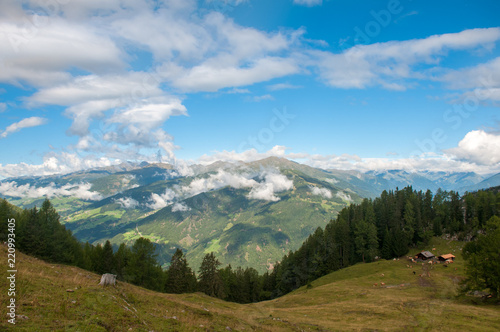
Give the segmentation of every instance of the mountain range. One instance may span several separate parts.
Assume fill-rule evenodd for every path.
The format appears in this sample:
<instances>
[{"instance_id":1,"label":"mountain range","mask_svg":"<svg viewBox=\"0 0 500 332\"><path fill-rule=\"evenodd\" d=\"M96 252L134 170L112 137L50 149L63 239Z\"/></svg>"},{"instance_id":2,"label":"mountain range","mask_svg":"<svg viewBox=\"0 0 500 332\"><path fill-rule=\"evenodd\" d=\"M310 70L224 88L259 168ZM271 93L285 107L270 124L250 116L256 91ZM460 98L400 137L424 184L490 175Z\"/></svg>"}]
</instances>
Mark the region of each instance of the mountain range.
<instances>
[{"instance_id":1,"label":"mountain range","mask_svg":"<svg viewBox=\"0 0 500 332\"><path fill-rule=\"evenodd\" d=\"M270 268L288 252L297 249L317 227L322 227L346 205L377 196L383 191L412 185L415 190L453 190L462 192L500 185L500 175L486 176L473 173L420 172L412 173L400 170L376 171L366 172L318 169L282 158L272 157L248 163L217 162L209 165L194 165L181 171L168 164L133 163L129 162L114 166L60 175L6 179L0 182L0 195L16 205L27 209L40 204L48 196L61 215L62 221L82 241L102 243L109 239L114 246L124 242L130 244L140 237L147 237L157 244L158 260L167 265L176 247L183 248L191 265L198 267L205 253L214 252L222 263L237 266L251 266L262 272Z\"/></svg>"}]
</instances>

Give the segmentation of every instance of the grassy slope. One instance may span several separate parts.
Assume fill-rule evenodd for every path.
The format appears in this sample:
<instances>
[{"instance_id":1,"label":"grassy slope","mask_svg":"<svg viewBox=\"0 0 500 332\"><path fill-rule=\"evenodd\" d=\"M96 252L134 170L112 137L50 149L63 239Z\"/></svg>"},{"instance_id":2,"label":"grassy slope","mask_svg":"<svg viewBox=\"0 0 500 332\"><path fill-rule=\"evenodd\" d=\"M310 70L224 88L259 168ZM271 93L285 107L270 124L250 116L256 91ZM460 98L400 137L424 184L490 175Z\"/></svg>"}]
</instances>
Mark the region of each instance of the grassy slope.
<instances>
[{"instance_id":1,"label":"grassy slope","mask_svg":"<svg viewBox=\"0 0 500 332\"><path fill-rule=\"evenodd\" d=\"M470 300L453 300L457 283L463 275L463 265L460 253L460 243L435 240L433 244L425 249L436 248L435 253L440 254L451 252L457 256L457 262L446 268L441 265L434 266L429 277L420 278L418 274L422 273L422 265L416 265L407 269L408 260L404 259L357 265L328 275L313 282L311 288L304 287L277 300L247 305L228 303L199 294L179 295L160 294L120 282L116 288L103 288L98 286L99 276L77 268L45 263L30 257L18 254L17 268L18 306L17 314L27 316L26 321L19 317L16 330L25 331L61 330L84 331L200 331L208 330L226 331L226 327L240 331L360 330L459 331L500 331L500 307L491 305L472 305ZM6 249L1 245L1 279L5 280ZM5 309L8 298L4 290L0 296L0 306ZM0 324L0 329L10 327L3 318ZM385 281L385 288L379 285ZM67 289L75 290L71 294Z\"/></svg>"}]
</instances>

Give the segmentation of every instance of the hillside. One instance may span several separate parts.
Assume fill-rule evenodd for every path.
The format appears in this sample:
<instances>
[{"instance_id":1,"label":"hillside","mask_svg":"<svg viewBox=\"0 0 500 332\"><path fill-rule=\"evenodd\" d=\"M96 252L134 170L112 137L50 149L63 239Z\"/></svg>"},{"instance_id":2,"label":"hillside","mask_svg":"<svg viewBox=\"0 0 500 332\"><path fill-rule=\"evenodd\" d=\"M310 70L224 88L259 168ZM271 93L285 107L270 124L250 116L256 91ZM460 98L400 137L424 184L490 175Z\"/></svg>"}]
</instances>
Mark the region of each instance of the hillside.
<instances>
[{"instance_id":1,"label":"hillside","mask_svg":"<svg viewBox=\"0 0 500 332\"><path fill-rule=\"evenodd\" d=\"M323 227L344 207L352 202L360 203L361 197L352 192L344 190L325 180L310 176L298 170L288 168L277 171L268 165L252 164L229 172L223 171L204 173L198 176L180 178L156 182L149 185L130 189L113 196L91 204L83 211L72 214L66 220L66 224L80 240L101 243L108 239L115 244L130 243L141 236L149 238L161 247L161 253L169 253L177 247L183 248L194 266L199 266L205 253L214 251L223 264L231 264L235 266L251 266L262 272L289 251L297 249L308 236L318 227ZM168 195L171 203L157 210L147 207L153 194L161 200ZM137 202L127 208L122 202ZM161 263L170 261L167 256Z\"/></svg>"},{"instance_id":2,"label":"hillside","mask_svg":"<svg viewBox=\"0 0 500 332\"><path fill-rule=\"evenodd\" d=\"M418 277L423 272L421 266L406 267L410 263L405 259L359 264L325 276L294 292L275 300L247 305L229 303L200 294L173 295L157 293L124 283L119 282L116 288L97 286L100 276L78 268L48 263L17 253L17 317L16 331L45 331L54 330L77 331L225 331L229 330L264 331L296 331L381 330L396 331L405 330L474 331L498 331L500 327L500 307L493 305L474 305L481 298L454 299L456 287L463 274L463 264L460 253L462 243L434 238L428 248L438 254L453 252L457 257L456 262L446 269L442 264L434 266L429 277ZM2 280L6 280L6 247L0 245ZM8 299L4 291L0 297L2 307L6 307ZM14 330L3 320L0 327L9 330Z\"/></svg>"},{"instance_id":3,"label":"hillside","mask_svg":"<svg viewBox=\"0 0 500 332\"><path fill-rule=\"evenodd\" d=\"M205 253L214 251L223 264L254 267L262 273L291 250L296 250L317 227L324 227L330 219L335 219L341 209L366 197L376 198L382 190L400 188L410 184L417 190L464 187L482 181L485 177L472 173L435 173L429 172L411 173L395 170L363 173L355 171L327 170L318 169L282 158L271 157L266 159L248 163L215 162L209 165L194 165L182 173L167 164L130 163L69 174L4 180L0 182L0 196L5 197L13 204L25 208L40 206L45 197L49 197L61 216L61 220L81 241L96 244L109 240L116 246L123 242L130 245L139 237L146 237L157 244L160 264L167 265L176 247L183 248L193 266L198 266Z\"/></svg>"}]
</instances>

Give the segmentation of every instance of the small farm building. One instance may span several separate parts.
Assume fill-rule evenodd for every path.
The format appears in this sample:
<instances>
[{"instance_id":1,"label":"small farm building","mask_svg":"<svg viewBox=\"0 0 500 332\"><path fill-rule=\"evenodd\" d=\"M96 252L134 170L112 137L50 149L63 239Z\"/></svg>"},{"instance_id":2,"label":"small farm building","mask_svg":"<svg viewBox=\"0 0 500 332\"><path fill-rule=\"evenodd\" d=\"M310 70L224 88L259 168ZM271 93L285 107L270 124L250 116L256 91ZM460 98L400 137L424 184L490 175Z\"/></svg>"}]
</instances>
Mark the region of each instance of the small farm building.
<instances>
[{"instance_id":1,"label":"small farm building","mask_svg":"<svg viewBox=\"0 0 500 332\"><path fill-rule=\"evenodd\" d=\"M455 257L454 255L450 254L444 254L446 255L442 255L437 258L441 261L447 261L449 260L454 261Z\"/></svg>"},{"instance_id":2,"label":"small farm building","mask_svg":"<svg viewBox=\"0 0 500 332\"><path fill-rule=\"evenodd\" d=\"M416 256L417 259L426 260L431 259L435 257L435 255L428 251L423 251L419 253Z\"/></svg>"}]
</instances>

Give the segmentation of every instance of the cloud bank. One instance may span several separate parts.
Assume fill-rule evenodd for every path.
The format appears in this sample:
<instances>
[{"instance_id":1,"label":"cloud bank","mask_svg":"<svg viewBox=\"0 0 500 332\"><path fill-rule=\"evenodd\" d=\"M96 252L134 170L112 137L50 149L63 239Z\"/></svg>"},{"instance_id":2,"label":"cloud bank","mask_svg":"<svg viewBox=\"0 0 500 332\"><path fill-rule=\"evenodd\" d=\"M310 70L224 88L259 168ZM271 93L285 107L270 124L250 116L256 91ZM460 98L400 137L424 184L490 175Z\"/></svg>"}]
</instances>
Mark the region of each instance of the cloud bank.
<instances>
[{"instance_id":1,"label":"cloud bank","mask_svg":"<svg viewBox=\"0 0 500 332\"><path fill-rule=\"evenodd\" d=\"M74 197L85 200L90 200L94 201L103 199L103 197L100 193L90 190L92 185L88 183L82 183L77 185L69 184L59 187L52 183L48 186L42 187L31 186L30 184L20 185L13 181L8 182L0 182L0 194L5 196L22 198L26 197L31 198L48 197L46 198L61 197Z\"/></svg>"},{"instance_id":2,"label":"cloud bank","mask_svg":"<svg viewBox=\"0 0 500 332\"><path fill-rule=\"evenodd\" d=\"M314 186L309 186L310 189L312 194L315 195L322 196L326 198L330 199L332 198L332 194L330 190L326 188L322 188Z\"/></svg>"},{"instance_id":3,"label":"cloud bank","mask_svg":"<svg viewBox=\"0 0 500 332\"><path fill-rule=\"evenodd\" d=\"M150 209L157 210L169 206L173 204L172 211L186 211L190 210L183 200L197 195L202 193L227 187L238 189L251 189L246 198L251 199L273 201L275 202L281 200L276 194L293 189L293 181L282 174L276 169L264 169L259 172L249 172L235 173L221 169L216 174L211 174L207 177L194 178L188 185L180 186L176 186L169 188L162 194L152 193L147 204L145 206Z\"/></svg>"}]
</instances>

